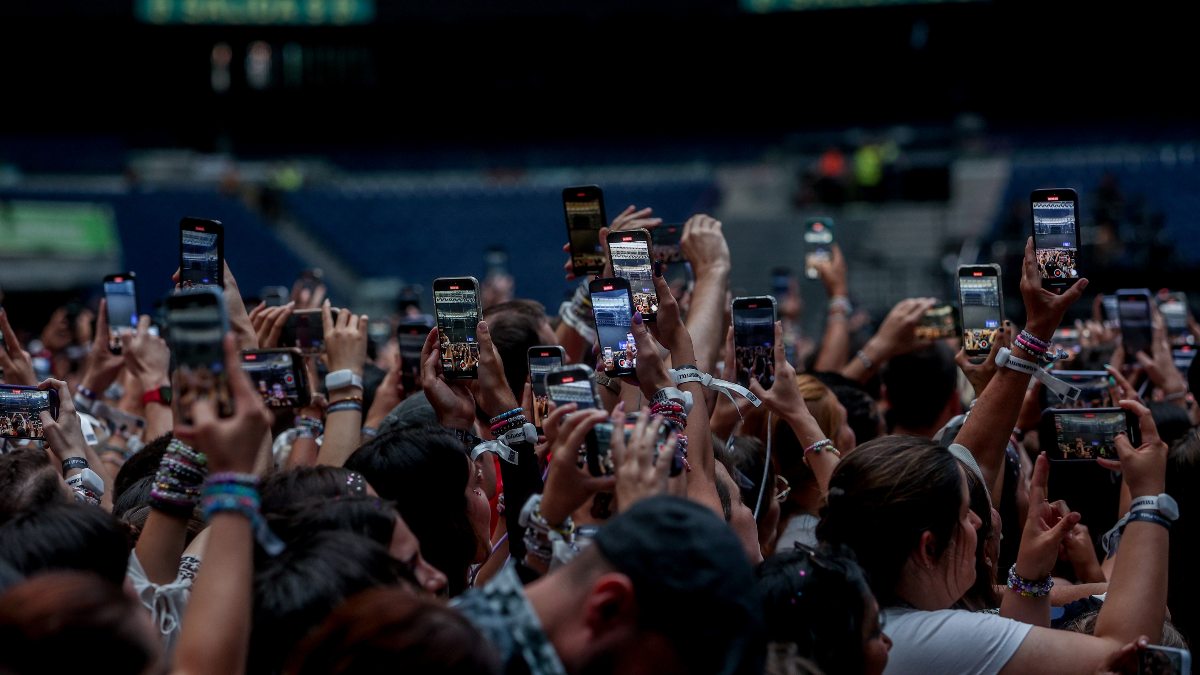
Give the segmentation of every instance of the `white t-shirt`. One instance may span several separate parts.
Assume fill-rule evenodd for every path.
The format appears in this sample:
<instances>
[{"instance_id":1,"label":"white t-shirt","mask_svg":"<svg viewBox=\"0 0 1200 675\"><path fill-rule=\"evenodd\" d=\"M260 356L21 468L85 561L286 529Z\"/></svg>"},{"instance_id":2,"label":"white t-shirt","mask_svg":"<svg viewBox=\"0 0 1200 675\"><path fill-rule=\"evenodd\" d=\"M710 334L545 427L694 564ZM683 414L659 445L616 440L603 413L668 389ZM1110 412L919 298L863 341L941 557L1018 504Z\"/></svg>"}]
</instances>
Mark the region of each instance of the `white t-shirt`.
<instances>
[{"instance_id":1,"label":"white t-shirt","mask_svg":"<svg viewBox=\"0 0 1200 675\"><path fill-rule=\"evenodd\" d=\"M903 608L889 608L883 611L884 631L893 642L884 675L891 675L949 673L965 675L998 673L1015 653L1032 627L1028 624L990 614L956 610L923 611Z\"/></svg>"},{"instance_id":2,"label":"white t-shirt","mask_svg":"<svg viewBox=\"0 0 1200 675\"><path fill-rule=\"evenodd\" d=\"M815 533L819 518L813 515L805 513L799 513L789 519L776 544L776 551L781 552L792 550L796 542L812 547L817 547L818 543Z\"/></svg>"}]
</instances>

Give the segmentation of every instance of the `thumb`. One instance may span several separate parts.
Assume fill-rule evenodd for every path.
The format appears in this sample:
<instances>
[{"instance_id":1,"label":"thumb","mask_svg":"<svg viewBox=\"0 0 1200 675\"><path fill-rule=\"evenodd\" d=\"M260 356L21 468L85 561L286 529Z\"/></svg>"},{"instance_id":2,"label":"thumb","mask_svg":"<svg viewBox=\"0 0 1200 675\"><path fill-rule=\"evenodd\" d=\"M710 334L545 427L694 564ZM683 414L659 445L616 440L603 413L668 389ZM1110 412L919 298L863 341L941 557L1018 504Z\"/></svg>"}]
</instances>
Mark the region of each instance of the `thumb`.
<instances>
[{"instance_id":1,"label":"thumb","mask_svg":"<svg viewBox=\"0 0 1200 675\"><path fill-rule=\"evenodd\" d=\"M1150 370L1153 366L1155 361L1143 351L1138 351L1135 357L1138 363L1142 365L1144 369Z\"/></svg>"},{"instance_id":2,"label":"thumb","mask_svg":"<svg viewBox=\"0 0 1200 675\"><path fill-rule=\"evenodd\" d=\"M1061 542L1076 524L1080 523L1081 515L1077 512L1071 512L1059 519L1059 522L1048 531L1053 535L1055 539Z\"/></svg>"}]
</instances>

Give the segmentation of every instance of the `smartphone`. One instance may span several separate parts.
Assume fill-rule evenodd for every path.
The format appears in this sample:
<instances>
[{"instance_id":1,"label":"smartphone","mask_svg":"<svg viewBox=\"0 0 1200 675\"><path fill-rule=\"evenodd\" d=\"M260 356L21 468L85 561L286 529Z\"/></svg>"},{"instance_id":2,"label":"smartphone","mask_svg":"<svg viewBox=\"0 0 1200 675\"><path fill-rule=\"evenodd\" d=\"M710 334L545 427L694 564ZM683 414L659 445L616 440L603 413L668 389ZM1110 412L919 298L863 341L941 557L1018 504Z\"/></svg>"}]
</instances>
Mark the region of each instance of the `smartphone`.
<instances>
[{"instance_id":1,"label":"smartphone","mask_svg":"<svg viewBox=\"0 0 1200 675\"><path fill-rule=\"evenodd\" d=\"M1182 649L1155 645L1150 645L1138 652L1138 675L1190 675L1191 660L1190 651Z\"/></svg>"},{"instance_id":2,"label":"smartphone","mask_svg":"<svg viewBox=\"0 0 1200 675\"><path fill-rule=\"evenodd\" d=\"M685 260L681 247L681 240L684 228L684 224L662 224L651 231L652 241L652 256L654 260L668 263L681 262Z\"/></svg>"},{"instance_id":3,"label":"smartphone","mask_svg":"<svg viewBox=\"0 0 1200 675\"><path fill-rule=\"evenodd\" d=\"M1173 347L1193 344L1194 339L1189 328L1188 322L1190 311L1186 294L1179 292L1160 291L1156 298L1160 314L1164 321L1169 341Z\"/></svg>"},{"instance_id":4,"label":"smartphone","mask_svg":"<svg viewBox=\"0 0 1200 675\"><path fill-rule=\"evenodd\" d=\"M302 353L295 349L268 349L242 351L242 369L249 377L252 384L262 397L268 408L275 409L306 407L311 401L311 394Z\"/></svg>"},{"instance_id":5,"label":"smartphone","mask_svg":"<svg viewBox=\"0 0 1200 675\"><path fill-rule=\"evenodd\" d=\"M223 226L219 221L186 217L180 221L180 287L186 289L198 286L214 286L223 288L224 246L223 240L224 236Z\"/></svg>"},{"instance_id":6,"label":"smartphone","mask_svg":"<svg viewBox=\"0 0 1200 675\"><path fill-rule=\"evenodd\" d=\"M682 448L676 447L674 456L670 459L672 463L669 472L669 476L678 476L683 470L685 466L685 459ZM664 423L660 423L657 430L655 462L662 451L672 429ZM626 416L624 427L625 441L628 443L635 428L638 420L638 414L631 413Z\"/></svg>"},{"instance_id":7,"label":"smartphone","mask_svg":"<svg viewBox=\"0 0 1200 675\"><path fill-rule=\"evenodd\" d=\"M121 354L121 335L137 332L138 314L134 279L136 275L132 272L110 275L104 278L103 285L106 302L109 331L109 350L114 354Z\"/></svg>"},{"instance_id":8,"label":"smartphone","mask_svg":"<svg viewBox=\"0 0 1200 675\"><path fill-rule=\"evenodd\" d=\"M225 368L225 357L222 339L230 329L222 291L216 286L181 290L167 299L167 316L170 348L176 363L178 386L175 396L184 425L193 424L190 415L192 403L201 400L208 400L214 403L220 417L230 417L233 413L233 400L229 386L229 375Z\"/></svg>"},{"instance_id":9,"label":"smartphone","mask_svg":"<svg viewBox=\"0 0 1200 675\"><path fill-rule=\"evenodd\" d=\"M501 276L507 276L509 273L509 256L506 250L502 247L493 245L488 247L484 254L486 277Z\"/></svg>"},{"instance_id":10,"label":"smartphone","mask_svg":"<svg viewBox=\"0 0 1200 675\"><path fill-rule=\"evenodd\" d=\"M562 197L573 271L576 278L589 274L598 274L602 272L606 263L599 236L599 230L607 225L601 188L594 185L567 187L562 192Z\"/></svg>"},{"instance_id":11,"label":"smartphone","mask_svg":"<svg viewBox=\"0 0 1200 675\"><path fill-rule=\"evenodd\" d=\"M1134 362L1139 350L1150 356L1153 339L1151 312L1151 294L1149 289L1121 289L1116 292L1118 314L1123 346L1127 361Z\"/></svg>"},{"instance_id":12,"label":"smartphone","mask_svg":"<svg viewBox=\"0 0 1200 675\"><path fill-rule=\"evenodd\" d=\"M1112 407L1116 405L1111 396L1109 376L1106 371L1060 370L1051 370L1050 375L1060 380L1078 387L1082 391L1079 397L1074 403L1066 404L1057 396L1045 387L1039 387L1041 408L1073 408L1071 409Z\"/></svg>"},{"instance_id":13,"label":"smartphone","mask_svg":"<svg viewBox=\"0 0 1200 675\"><path fill-rule=\"evenodd\" d=\"M1176 368L1186 377L1196 354L1196 349L1189 345L1172 350L1173 361Z\"/></svg>"},{"instance_id":14,"label":"smartphone","mask_svg":"<svg viewBox=\"0 0 1200 675\"><path fill-rule=\"evenodd\" d=\"M307 290L311 292L315 291L317 287L323 284L324 273L322 269L318 268L310 268L301 272L297 282L300 290Z\"/></svg>"},{"instance_id":15,"label":"smartphone","mask_svg":"<svg viewBox=\"0 0 1200 675\"><path fill-rule=\"evenodd\" d=\"M1034 190L1031 195L1035 255L1044 288L1060 293L1075 283L1080 277L1077 265L1077 258L1079 246L1078 231L1078 198L1075 190L1066 188Z\"/></svg>"},{"instance_id":16,"label":"smartphone","mask_svg":"<svg viewBox=\"0 0 1200 675\"><path fill-rule=\"evenodd\" d=\"M128 439L134 437L143 438L146 425L146 420L142 417L130 414L108 405L103 401L98 401L93 404L92 415L103 422L106 426L110 435Z\"/></svg>"},{"instance_id":17,"label":"smartphone","mask_svg":"<svg viewBox=\"0 0 1200 675\"><path fill-rule=\"evenodd\" d=\"M818 273L815 267L815 263L828 261L831 256L831 248L834 240L833 235L833 219L825 217L807 219L805 223L804 238L806 252L805 263L805 272L808 279L818 279Z\"/></svg>"},{"instance_id":18,"label":"smartphone","mask_svg":"<svg viewBox=\"0 0 1200 675\"><path fill-rule=\"evenodd\" d=\"M546 375L553 368L561 367L565 361L565 350L559 346L540 345L529 348L527 352L527 362L533 398L533 423L540 432L543 428L543 421L548 413L549 396L546 384Z\"/></svg>"},{"instance_id":19,"label":"smartphone","mask_svg":"<svg viewBox=\"0 0 1200 675\"><path fill-rule=\"evenodd\" d=\"M627 280L631 289L635 311L641 312L644 320L654 322L659 304L653 278L650 255L651 235L647 230L639 229L630 231L610 232L607 237L607 242L615 276Z\"/></svg>"},{"instance_id":20,"label":"smartphone","mask_svg":"<svg viewBox=\"0 0 1200 675\"><path fill-rule=\"evenodd\" d=\"M1101 408L1068 409L1056 408L1044 409L1039 429L1039 436L1042 440L1042 447L1051 461L1093 461L1097 459L1118 459L1115 443L1116 435L1126 433L1134 447L1141 445L1137 417L1121 408Z\"/></svg>"},{"instance_id":21,"label":"smartphone","mask_svg":"<svg viewBox=\"0 0 1200 675\"><path fill-rule=\"evenodd\" d=\"M260 298L265 304L268 307L282 306L288 302L290 297L290 292L285 286L268 286L260 289Z\"/></svg>"},{"instance_id":22,"label":"smartphone","mask_svg":"<svg viewBox=\"0 0 1200 675\"><path fill-rule=\"evenodd\" d=\"M734 332L734 344L738 383L745 387L749 386L751 378L756 379L763 388L768 389L773 385L775 366L774 358L776 309L776 299L771 296L735 297L732 303L732 320Z\"/></svg>"},{"instance_id":23,"label":"smartphone","mask_svg":"<svg viewBox=\"0 0 1200 675\"><path fill-rule=\"evenodd\" d=\"M52 419L57 420L59 412L59 400L57 391L52 389L41 390L36 387L4 384L0 386L0 437L11 438L45 439L40 412L44 410L48 411Z\"/></svg>"},{"instance_id":24,"label":"smartphone","mask_svg":"<svg viewBox=\"0 0 1200 675\"><path fill-rule=\"evenodd\" d=\"M994 264L984 265L959 265L958 272L960 311L964 352L970 357L984 356L989 353L993 343L995 331L999 330L1003 320L1002 285L1000 267Z\"/></svg>"},{"instance_id":25,"label":"smartphone","mask_svg":"<svg viewBox=\"0 0 1200 675\"><path fill-rule=\"evenodd\" d=\"M632 331L633 300L629 283L622 278L602 278L591 281L589 286L599 343L606 374L612 377L633 375L636 365L636 346Z\"/></svg>"},{"instance_id":26,"label":"smartphone","mask_svg":"<svg viewBox=\"0 0 1200 675\"><path fill-rule=\"evenodd\" d=\"M571 364L558 367L553 367L545 373L545 383L548 397L557 407L572 403L576 404L579 410L592 409L597 409L601 408L591 377L591 369L581 364Z\"/></svg>"},{"instance_id":27,"label":"smartphone","mask_svg":"<svg viewBox=\"0 0 1200 675\"><path fill-rule=\"evenodd\" d=\"M294 310L285 323L280 334L280 343L281 347L298 349L302 354L318 354L324 352L324 330L322 312L321 308ZM336 322L339 312L337 308L331 308L331 319Z\"/></svg>"},{"instance_id":28,"label":"smartphone","mask_svg":"<svg viewBox=\"0 0 1200 675\"><path fill-rule=\"evenodd\" d=\"M479 282L473 277L443 277L434 280L434 303L443 376L448 379L476 379L478 375L479 348L476 333L481 314L480 301L478 292Z\"/></svg>"},{"instance_id":29,"label":"smartphone","mask_svg":"<svg viewBox=\"0 0 1200 675\"><path fill-rule=\"evenodd\" d=\"M1051 342L1053 348L1062 350L1068 354L1067 361L1074 360L1082 351L1082 346L1080 340L1080 331L1075 328L1057 328L1053 334Z\"/></svg>"},{"instance_id":30,"label":"smartphone","mask_svg":"<svg viewBox=\"0 0 1200 675\"><path fill-rule=\"evenodd\" d=\"M396 330L396 334L401 362L401 379L405 392L411 393L421 389L420 380L421 357L425 341L430 331L435 325L434 318L426 314L411 318L407 318L400 323Z\"/></svg>"},{"instance_id":31,"label":"smartphone","mask_svg":"<svg viewBox=\"0 0 1200 675\"><path fill-rule=\"evenodd\" d=\"M933 307L926 311L915 328L914 333L918 339L933 340L954 337L958 332L955 321L955 311L949 304L942 304Z\"/></svg>"}]
</instances>

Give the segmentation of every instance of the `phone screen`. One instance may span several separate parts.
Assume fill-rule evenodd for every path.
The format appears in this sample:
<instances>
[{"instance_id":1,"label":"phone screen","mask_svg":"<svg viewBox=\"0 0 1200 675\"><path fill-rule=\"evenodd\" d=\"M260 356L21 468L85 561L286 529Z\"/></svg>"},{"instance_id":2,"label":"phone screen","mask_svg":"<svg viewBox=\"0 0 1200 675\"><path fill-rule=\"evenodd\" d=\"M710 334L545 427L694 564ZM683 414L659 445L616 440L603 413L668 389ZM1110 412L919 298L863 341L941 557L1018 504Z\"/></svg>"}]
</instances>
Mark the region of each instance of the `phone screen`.
<instances>
[{"instance_id":1,"label":"phone screen","mask_svg":"<svg viewBox=\"0 0 1200 675\"><path fill-rule=\"evenodd\" d=\"M557 406L561 406L571 403L576 404L579 410L594 409L598 408L595 393L591 379L587 376L585 368L574 368L566 372L556 373L547 376L546 382L549 399Z\"/></svg>"},{"instance_id":2,"label":"phone screen","mask_svg":"<svg viewBox=\"0 0 1200 675\"><path fill-rule=\"evenodd\" d=\"M302 382L297 375L298 368L303 367L294 360L298 355L288 351L264 351L247 352L242 354L242 369L249 377L253 385L269 408L294 408L306 405L309 397L307 391L301 389Z\"/></svg>"},{"instance_id":3,"label":"phone screen","mask_svg":"<svg viewBox=\"0 0 1200 675\"><path fill-rule=\"evenodd\" d=\"M168 314L170 345L177 364L178 390L176 397L185 424L191 424L190 412L192 404L201 400L212 400L222 418L233 415L233 403L226 370L222 340L227 328L222 297L217 293L195 293L172 296L168 299Z\"/></svg>"},{"instance_id":4,"label":"phone screen","mask_svg":"<svg viewBox=\"0 0 1200 675\"><path fill-rule=\"evenodd\" d=\"M107 307L107 317L110 333L110 339L109 346L112 351L120 348L120 335L136 332L138 318L134 279L123 275L107 278L104 283L104 290Z\"/></svg>"},{"instance_id":5,"label":"phone screen","mask_svg":"<svg viewBox=\"0 0 1200 675\"><path fill-rule=\"evenodd\" d=\"M1159 303L1158 308L1163 318L1170 342L1174 346L1190 345L1193 339L1188 325L1189 309L1185 293L1171 292Z\"/></svg>"},{"instance_id":6,"label":"phone screen","mask_svg":"<svg viewBox=\"0 0 1200 675\"><path fill-rule=\"evenodd\" d=\"M606 283L601 285L600 290L591 290L591 296L601 353L606 373L632 374L636 369L636 346L632 332L632 308L629 290L625 287Z\"/></svg>"},{"instance_id":7,"label":"phone screen","mask_svg":"<svg viewBox=\"0 0 1200 675\"><path fill-rule=\"evenodd\" d=\"M578 276L590 273L600 273L604 268L605 262L603 249L599 236L599 230L606 225L602 194L599 189L594 187L568 188L563 191L563 200L574 273Z\"/></svg>"},{"instance_id":8,"label":"phone screen","mask_svg":"<svg viewBox=\"0 0 1200 675\"><path fill-rule=\"evenodd\" d=\"M1117 306L1123 347L1127 358L1132 358L1140 351L1145 352L1148 356L1151 352L1152 330L1149 295L1136 294L1122 294L1118 293Z\"/></svg>"},{"instance_id":9,"label":"phone screen","mask_svg":"<svg viewBox=\"0 0 1200 675\"><path fill-rule=\"evenodd\" d=\"M655 260L669 263L674 262L682 262L684 259L681 248L681 241L684 225L668 224L663 224L651 231L653 242L652 253Z\"/></svg>"},{"instance_id":10,"label":"phone screen","mask_svg":"<svg viewBox=\"0 0 1200 675\"><path fill-rule=\"evenodd\" d=\"M465 280L435 283L434 297L443 375L448 378L471 379L477 378L479 351L476 333L479 316L479 304L475 285Z\"/></svg>"},{"instance_id":11,"label":"phone screen","mask_svg":"<svg viewBox=\"0 0 1200 675\"><path fill-rule=\"evenodd\" d=\"M8 385L0 385L0 437L40 439L45 437L40 412L45 410L50 412L52 418L57 419L57 395L51 391Z\"/></svg>"},{"instance_id":12,"label":"phone screen","mask_svg":"<svg viewBox=\"0 0 1200 675\"><path fill-rule=\"evenodd\" d=\"M962 318L963 348L968 353L985 353L990 350L995 331L1000 327L1001 320L1000 281L998 276L985 276L983 271L971 271L972 276L959 276L959 288Z\"/></svg>"},{"instance_id":13,"label":"phone screen","mask_svg":"<svg viewBox=\"0 0 1200 675\"><path fill-rule=\"evenodd\" d=\"M320 309L295 310L287 320L281 332L280 345L290 348L295 348L306 354L316 354L324 351L324 330L322 313ZM338 310L331 310L331 318L336 321Z\"/></svg>"},{"instance_id":14,"label":"phone screen","mask_svg":"<svg viewBox=\"0 0 1200 675\"><path fill-rule=\"evenodd\" d=\"M609 236L609 251L615 276L626 279L629 283L633 298L635 311L641 312L645 319L653 321L658 309L658 300L653 281L650 256L647 240L635 234L623 234L619 233Z\"/></svg>"},{"instance_id":15,"label":"phone screen","mask_svg":"<svg viewBox=\"0 0 1200 675\"><path fill-rule=\"evenodd\" d=\"M805 226L804 239L806 246L806 276L811 279L819 278L814 263L828 261L833 240L832 220L825 218L818 218L807 221Z\"/></svg>"},{"instance_id":16,"label":"phone screen","mask_svg":"<svg viewBox=\"0 0 1200 675\"><path fill-rule=\"evenodd\" d=\"M1111 398L1109 376L1106 371L1087 371L1053 370L1049 372L1055 378L1073 385L1081 390L1079 398L1073 403L1067 403L1063 401L1045 387L1040 387L1041 408L1071 408L1076 409L1113 407L1115 403Z\"/></svg>"},{"instance_id":17,"label":"phone screen","mask_svg":"<svg viewBox=\"0 0 1200 675\"><path fill-rule=\"evenodd\" d=\"M397 340L401 362L401 371L402 383L407 393L419 390L421 359L422 351L427 335L434 325L432 317L428 317L420 322L404 322L397 329Z\"/></svg>"},{"instance_id":18,"label":"phone screen","mask_svg":"<svg viewBox=\"0 0 1200 675\"><path fill-rule=\"evenodd\" d=\"M1073 412L1052 412L1055 437L1055 445L1050 450L1049 458L1057 460L1073 460L1118 459L1115 443L1116 435L1129 432L1125 410L1092 410Z\"/></svg>"},{"instance_id":19,"label":"phone screen","mask_svg":"<svg viewBox=\"0 0 1200 675\"><path fill-rule=\"evenodd\" d=\"M953 337L956 333L955 319L953 308L949 305L938 305L926 311L915 328L914 333L918 339L933 340Z\"/></svg>"},{"instance_id":20,"label":"phone screen","mask_svg":"<svg viewBox=\"0 0 1200 675\"><path fill-rule=\"evenodd\" d=\"M186 218L181 228L181 255L180 284L182 288L210 285L222 286L222 244L220 240L222 233L220 226L203 221L195 221Z\"/></svg>"},{"instance_id":21,"label":"phone screen","mask_svg":"<svg viewBox=\"0 0 1200 675\"><path fill-rule=\"evenodd\" d=\"M546 382L546 376L549 371L562 365L562 356L558 350L539 350L535 348L529 351L528 362L533 400L533 424L540 430L543 426L543 422L548 412L549 397Z\"/></svg>"},{"instance_id":22,"label":"phone screen","mask_svg":"<svg viewBox=\"0 0 1200 675\"><path fill-rule=\"evenodd\" d=\"M1042 279L1067 281L1077 279L1079 275L1077 267L1078 244L1075 200L1055 196L1047 197L1048 201L1034 201L1032 205L1035 253L1040 274Z\"/></svg>"},{"instance_id":23,"label":"phone screen","mask_svg":"<svg viewBox=\"0 0 1200 675\"><path fill-rule=\"evenodd\" d=\"M1188 650L1151 645L1145 649L1138 652L1138 675L1189 675L1191 658Z\"/></svg>"},{"instance_id":24,"label":"phone screen","mask_svg":"<svg viewBox=\"0 0 1200 675\"><path fill-rule=\"evenodd\" d=\"M770 388L774 380L774 332L775 312L774 305L768 298L736 301L732 313L735 355L738 383L748 387L751 378L755 378L763 388Z\"/></svg>"}]
</instances>

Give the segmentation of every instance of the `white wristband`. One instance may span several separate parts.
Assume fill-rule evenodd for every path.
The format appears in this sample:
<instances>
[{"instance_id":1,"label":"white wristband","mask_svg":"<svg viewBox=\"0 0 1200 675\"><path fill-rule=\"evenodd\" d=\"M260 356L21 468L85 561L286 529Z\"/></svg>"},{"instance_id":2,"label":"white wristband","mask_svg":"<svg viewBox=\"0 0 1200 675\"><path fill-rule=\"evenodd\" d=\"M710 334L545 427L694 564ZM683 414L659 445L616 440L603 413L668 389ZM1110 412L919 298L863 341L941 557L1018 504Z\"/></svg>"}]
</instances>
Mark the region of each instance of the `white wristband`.
<instances>
[{"instance_id":1,"label":"white wristband","mask_svg":"<svg viewBox=\"0 0 1200 675\"><path fill-rule=\"evenodd\" d=\"M677 385L693 382L699 383L704 387L724 394L732 399L730 392L735 392L747 400L755 407L760 407L763 401L747 389L739 384L715 378L711 375L700 371L693 366L685 366L677 369L671 369L669 373L673 381Z\"/></svg>"}]
</instances>

